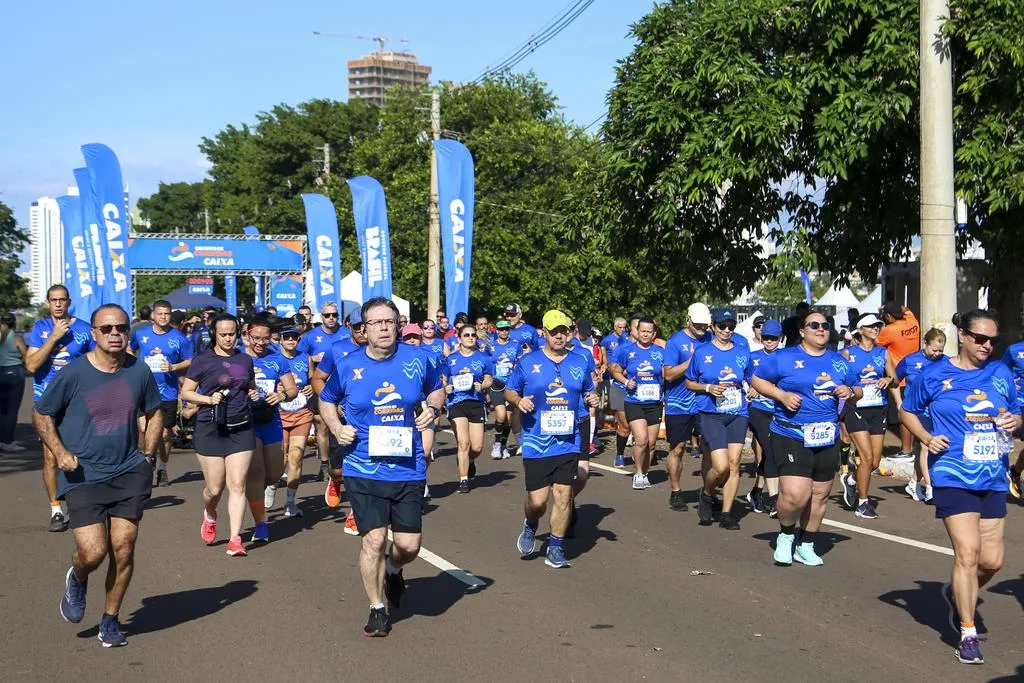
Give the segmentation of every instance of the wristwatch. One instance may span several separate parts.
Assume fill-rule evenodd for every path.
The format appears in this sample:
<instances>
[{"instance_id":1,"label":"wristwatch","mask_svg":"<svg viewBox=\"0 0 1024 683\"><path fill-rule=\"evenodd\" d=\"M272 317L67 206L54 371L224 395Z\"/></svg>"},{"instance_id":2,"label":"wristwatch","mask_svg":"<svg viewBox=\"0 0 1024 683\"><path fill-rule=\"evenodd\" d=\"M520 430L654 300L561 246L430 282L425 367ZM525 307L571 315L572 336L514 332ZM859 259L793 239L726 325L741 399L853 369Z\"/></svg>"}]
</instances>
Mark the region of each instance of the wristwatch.
<instances>
[{"instance_id":1,"label":"wristwatch","mask_svg":"<svg viewBox=\"0 0 1024 683\"><path fill-rule=\"evenodd\" d=\"M428 404L427 408L429 408L433 411L435 419L441 416L441 410L439 407L432 405Z\"/></svg>"}]
</instances>

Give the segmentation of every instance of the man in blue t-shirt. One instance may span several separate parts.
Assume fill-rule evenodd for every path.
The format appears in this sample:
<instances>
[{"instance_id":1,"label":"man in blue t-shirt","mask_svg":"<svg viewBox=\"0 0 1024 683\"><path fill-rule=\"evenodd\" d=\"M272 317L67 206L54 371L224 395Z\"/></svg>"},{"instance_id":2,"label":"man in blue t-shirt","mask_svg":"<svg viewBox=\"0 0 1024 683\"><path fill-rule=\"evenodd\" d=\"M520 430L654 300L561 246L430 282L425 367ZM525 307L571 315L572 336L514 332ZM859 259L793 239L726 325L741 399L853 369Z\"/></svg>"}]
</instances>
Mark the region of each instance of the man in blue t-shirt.
<instances>
[{"instance_id":1,"label":"man in blue t-shirt","mask_svg":"<svg viewBox=\"0 0 1024 683\"><path fill-rule=\"evenodd\" d=\"M346 336L347 330L341 326L339 308L336 303L328 301L322 305L320 313L322 324L311 329L302 336L296 349L298 353L308 354L310 361L310 377L315 389L315 370L335 341L339 341ZM316 481L324 482L329 476L329 460L330 446L326 426L313 405L311 408L314 413L314 428L320 462L320 467Z\"/></svg>"},{"instance_id":2,"label":"man in blue t-shirt","mask_svg":"<svg viewBox=\"0 0 1024 683\"><path fill-rule=\"evenodd\" d=\"M76 545L71 567L65 575L65 589L58 609L67 622L79 623L85 615L88 577L110 556L111 568L107 575L106 599L98 637L104 647L116 647L128 644L118 622L118 611L133 573L134 550L145 503L151 496L152 478L151 457L140 452L136 414L145 414L148 426L143 441L148 453L152 453L160 438L160 396L153 375L143 362L127 355L129 326L128 314L117 305L105 304L92 314L91 331L96 348L69 364L52 381L37 402L32 421L60 469L59 496L67 501Z\"/></svg>"},{"instance_id":3,"label":"man in blue t-shirt","mask_svg":"<svg viewBox=\"0 0 1024 683\"><path fill-rule=\"evenodd\" d=\"M160 393L163 434L158 450L159 458L156 467L156 477L155 486L169 486L167 465L171 447L172 430L177 421L179 378L190 365L193 354L192 342L171 325L172 313L171 304L165 300L157 300L152 307L152 325L134 329L130 341L130 351L147 365L153 373Z\"/></svg>"},{"instance_id":4,"label":"man in blue t-shirt","mask_svg":"<svg viewBox=\"0 0 1024 683\"><path fill-rule=\"evenodd\" d=\"M33 374L33 401L38 402L47 387L62 369L91 350L93 342L88 322L69 316L72 302L67 288L60 283L50 287L47 292L47 304L51 314L49 318L36 322L28 336L25 368ZM68 517L57 498L57 465L53 453L43 444L43 479L50 503L50 517L49 532L62 532L68 528Z\"/></svg>"},{"instance_id":5,"label":"man in blue t-shirt","mask_svg":"<svg viewBox=\"0 0 1024 683\"><path fill-rule=\"evenodd\" d=\"M549 310L542 319L547 338L545 347L522 356L506 384L505 398L522 413L522 451L526 489L525 520L517 542L518 551L524 558L536 550L536 531L549 499L553 498L550 523L551 533L544 564L557 568L570 567L563 550L563 541L569 525L573 483L578 474L581 437L578 418L581 403L595 407L599 402L592 376L592 365L583 354L570 352L568 347L573 321L561 311Z\"/></svg>"},{"instance_id":6,"label":"man in blue t-shirt","mask_svg":"<svg viewBox=\"0 0 1024 683\"><path fill-rule=\"evenodd\" d=\"M421 432L430 428L440 414L445 392L438 373L419 349L399 342L399 312L392 300L376 296L362 305L362 316L367 335L367 345L338 361L320 396L319 412L344 453L343 467L346 489L362 539L360 570L371 608L364 636L383 637L391 630L385 600L398 609L405 587L401 568L415 559L419 551L422 532L423 493L426 477L426 465ZM393 536L390 556L386 554L389 526ZM415 414L425 398L427 407ZM345 423L340 419L339 408L343 410Z\"/></svg>"}]
</instances>

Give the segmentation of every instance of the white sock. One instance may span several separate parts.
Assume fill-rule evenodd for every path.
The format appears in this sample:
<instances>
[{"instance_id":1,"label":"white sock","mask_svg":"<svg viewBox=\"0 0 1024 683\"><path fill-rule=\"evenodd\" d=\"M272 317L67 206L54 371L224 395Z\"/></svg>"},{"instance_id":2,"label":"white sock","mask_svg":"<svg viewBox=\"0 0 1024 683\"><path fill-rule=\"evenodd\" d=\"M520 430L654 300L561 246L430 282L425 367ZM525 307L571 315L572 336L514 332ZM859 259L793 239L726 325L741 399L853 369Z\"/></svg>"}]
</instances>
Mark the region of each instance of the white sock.
<instances>
[{"instance_id":1,"label":"white sock","mask_svg":"<svg viewBox=\"0 0 1024 683\"><path fill-rule=\"evenodd\" d=\"M384 609L385 606L384 603L379 603L375 604L371 604L371 609L375 610L379 610Z\"/></svg>"},{"instance_id":2,"label":"white sock","mask_svg":"<svg viewBox=\"0 0 1024 683\"><path fill-rule=\"evenodd\" d=\"M868 499L863 499L859 498L858 501L858 506L863 505L868 502Z\"/></svg>"},{"instance_id":3,"label":"white sock","mask_svg":"<svg viewBox=\"0 0 1024 683\"><path fill-rule=\"evenodd\" d=\"M977 631L975 626L967 627L961 626L961 640L970 637L977 637Z\"/></svg>"},{"instance_id":4,"label":"white sock","mask_svg":"<svg viewBox=\"0 0 1024 683\"><path fill-rule=\"evenodd\" d=\"M288 505L294 505L295 501L297 490L289 488L286 493L286 500Z\"/></svg>"},{"instance_id":5,"label":"white sock","mask_svg":"<svg viewBox=\"0 0 1024 683\"><path fill-rule=\"evenodd\" d=\"M59 504L57 505L51 505L51 517L56 514L59 513L63 514L63 510L61 506Z\"/></svg>"},{"instance_id":6,"label":"white sock","mask_svg":"<svg viewBox=\"0 0 1024 683\"><path fill-rule=\"evenodd\" d=\"M157 471L166 471L167 467L167 465L165 462L158 460L156 468Z\"/></svg>"},{"instance_id":7,"label":"white sock","mask_svg":"<svg viewBox=\"0 0 1024 683\"><path fill-rule=\"evenodd\" d=\"M204 510L204 518L205 520L210 522L214 522L217 520L216 516L211 517L205 509Z\"/></svg>"}]
</instances>

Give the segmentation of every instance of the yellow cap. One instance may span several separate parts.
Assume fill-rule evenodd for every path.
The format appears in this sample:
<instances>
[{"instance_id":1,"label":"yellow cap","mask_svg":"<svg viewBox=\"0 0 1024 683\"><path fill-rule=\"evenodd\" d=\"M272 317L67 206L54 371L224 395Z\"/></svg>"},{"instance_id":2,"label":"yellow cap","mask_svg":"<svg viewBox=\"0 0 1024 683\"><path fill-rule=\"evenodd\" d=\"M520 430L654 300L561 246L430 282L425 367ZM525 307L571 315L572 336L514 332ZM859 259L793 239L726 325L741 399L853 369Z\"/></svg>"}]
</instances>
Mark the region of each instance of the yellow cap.
<instances>
[{"instance_id":1,"label":"yellow cap","mask_svg":"<svg viewBox=\"0 0 1024 683\"><path fill-rule=\"evenodd\" d=\"M543 317L542 325L544 329L550 331L560 327L572 328L572 321L567 315L560 311L554 309L546 312Z\"/></svg>"}]
</instances>

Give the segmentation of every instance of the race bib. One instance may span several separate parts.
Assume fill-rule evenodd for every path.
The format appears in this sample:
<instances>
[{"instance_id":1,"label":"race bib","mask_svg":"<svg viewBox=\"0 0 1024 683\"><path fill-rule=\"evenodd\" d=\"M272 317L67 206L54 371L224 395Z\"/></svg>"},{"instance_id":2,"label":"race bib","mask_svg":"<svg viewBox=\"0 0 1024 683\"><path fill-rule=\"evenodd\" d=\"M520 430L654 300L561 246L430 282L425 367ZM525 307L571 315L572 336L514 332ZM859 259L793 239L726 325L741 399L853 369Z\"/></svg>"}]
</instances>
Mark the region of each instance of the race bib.
<instances>
[{"instance_id":1,"label":"race bib","mask_svg":"<svg viewBox=\"0 0 1024 683\"><path fill-rule=\"evenodd\" d=\"M964 437L963 456L965 460L975 462L981 462L994 461L999 459L999 453L996 433L994 432L974 432L966 433Z\"/></svg>"},{"instance_id":2,"label":"race bib","mask_svg":"<svg viewBox=\"0 0 1024 683\"><path fill-rule=\"evenodd\" d=\"M815 448L829 446L835 443L836 433L836 427L835 423L829 422L806 423L803 427L804 445L810 448Z\"/></svg>"},{"instance_id":3,"label":"race bib","mask_svg":"<svg viewBox=\"0 0 1024 683\"><path fill-rule=\"evenodd\" d=\"M306 395L300 391L295 399L278 404L280 409L286 412L297 412L306 406L308 400Z\"/></svg>"},{"instance_id":4,"label":"race bib","mask_svg":"<svg viewBox=\"0 0 1024 683\"><path fill-rule=\"evenodd\" d=\"M883 399L882 390L876 385L863 386L863 397L857 403L857 407L877 407L883 405Z\"/></svg>"},{"instance_id":5,"label":"race bib","mask_svg":"<svg viewBox=\"0 0 1024 683\"><path fill-rule=\"evenodd\" d=\"M455 390L461 392L470 391L473 389L474 381L474 376L470 373L460 373L452 376L452 385Z\"/></svg>"},{"instance_id":6,"label":"race bib","mask_svg":"<svg viewBox=\"0 0 1024 683\"><path fill-rule=\"evenodd\" d=\"M501 361L496 366L496 377L503 380L507 379L511 374L513 367L514 367L512 363L505 361Z\"/></svg>"},{"instance_id":7,"label":"race bib","mask_svg":"<svg viewBox=\"0 0 1024 683\"><path fill-rule=\"evenodd\" d=\"M145 362L152 372L157 373L163 372L162 368L166 362L166 357L162 354L157 354L155 355L151 355L145 356Z\"/></svg>"},{"instance_id":8,"label":"race bib","mask_svg":"<svg viewBox=\"0 0 1024 683\"><path fill-rule=\"evenodd\" d=\"M569 435L573 433L575 417L574 412L567 410L541 411L540 416L541 431L542 435Z\"/></svg>"},{"instance_id":9,"label":"race bib","mask_svg":"<svg viewBox=\"0 0 1024 683\"><path fill-rule=\"evenodd\" d=\"M369 430L368 451L371 458L402 458L413 457L413 429L410 427L370 425Z\"/></svg>"},{"instance_id":10,"label":"race bib","mask_svg":"<svg viewBox=\"0 0 1024 683\"><path fill-rule=\"evenodd\" d=\"M734 386L726 389L724 394L716 399L716 406L718 411L726 413L735 412L741 409L742 405L742 395L740 390Z\"/></svg>"},{"instance_id":11,"label":"race bib","mask_svg":"<svg viewBox=\"0 0 1024 683\"><path fill-rule=\"evenodd\" d=\"M269 394L274 393L276 390L277 380L271 379L258 379L255 380L261 398L265 398Z\"/></svg>"},{"instance_id":12,"label":"race bib","mask_svg":"<svg viewBox=\"0 0 1024 683\"><path fill-rule=\"evenodd\" d=\"M636 396L639 401L650 402L659 401L661 397L661 386L657 383L648 383L646 384L637 384L636 389Z\"/></svg>"}]
</instances>

